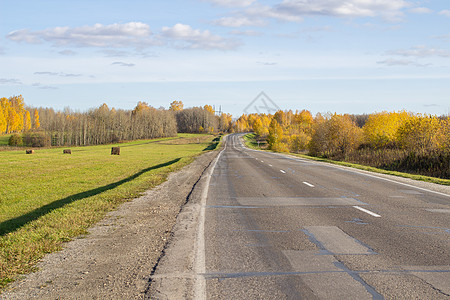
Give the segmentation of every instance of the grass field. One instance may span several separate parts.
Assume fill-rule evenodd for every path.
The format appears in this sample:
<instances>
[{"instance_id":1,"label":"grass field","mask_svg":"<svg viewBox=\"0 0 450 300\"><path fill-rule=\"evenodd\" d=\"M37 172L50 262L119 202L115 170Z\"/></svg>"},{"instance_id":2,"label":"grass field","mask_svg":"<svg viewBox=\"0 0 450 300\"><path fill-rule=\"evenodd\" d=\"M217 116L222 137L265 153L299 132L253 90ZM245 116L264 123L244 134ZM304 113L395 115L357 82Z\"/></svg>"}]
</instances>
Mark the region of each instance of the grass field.
<instances>
[{"instance_id":1,"label":"grass field","mask_svg":"<svg viewBox=\"0 0 450 300\"><path fill-rule=\"evenodd\" d=\"M395 171L386 170L368 166L357 164L341 161L336 161L328 159L315 157L303 154L289 153L291 155L313 160L325 162L354 168L373 172L392 175L423 181L430 182L438 184L446 185L450 185L450 180L420 175L406 173ZM247 147L258 150L264 150L267 145L262 145L260 142L260 147L258 147L256 134L251 133L244 136L244 140Z\"/></svg>"},{"instance_id":2,"label":"grass field","mask_svg":"<svg viewBox=\"0 0 450 300\"><path fill-rule=\"evenodd\" d=\"M34 265L44 254L58 250L63 242L86 232L86 229L120 204L163 182L170 172L179 169L192 161L195 156L212 148L214 136L208 135L195 135L181 134L176 138L172 138L144 141L138 141L120 144L121 152L120 156L110 155L111 145L71 148L72 155L63 154L62 148L36 150L35 154L26 155L24 151L0 151L0 289L19 275L32 270Z\"/></svg>"}]
</instances>

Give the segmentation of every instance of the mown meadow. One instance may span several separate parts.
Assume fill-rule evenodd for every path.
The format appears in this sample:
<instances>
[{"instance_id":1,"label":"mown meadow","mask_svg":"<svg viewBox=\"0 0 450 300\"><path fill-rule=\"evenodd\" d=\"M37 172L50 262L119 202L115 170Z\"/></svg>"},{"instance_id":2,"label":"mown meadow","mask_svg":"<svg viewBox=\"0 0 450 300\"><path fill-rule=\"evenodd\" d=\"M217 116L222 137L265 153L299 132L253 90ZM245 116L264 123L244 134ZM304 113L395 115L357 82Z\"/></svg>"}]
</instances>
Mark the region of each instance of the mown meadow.
<instances>
[{"instance_id":1,"label":"mown meadow","mask_svg":"<svg viewBox=\"0 0 450 300\"><path fill-rule=\"evenodd\" d=\"M163 182L170 172L177 170L193 161L194 157L206 151L213 150L218 143L217 137L207 134L180 134L176 137L151 140L142 140L120 144L121 155L110 155L111 145L80 147L71 147L72 154L63 154L63 148L36 149L34 154L29 155L25 154L25 149L10 151L0 151L0 286L1 289L19 275L32 271L35 264L47 253L59 250L63 242L86 232L87 228L99 220L109 211L113 210L120 204L138 196L143 192ZM7 138L0 138L0 145Z\"/></svg>"}]
</instances>

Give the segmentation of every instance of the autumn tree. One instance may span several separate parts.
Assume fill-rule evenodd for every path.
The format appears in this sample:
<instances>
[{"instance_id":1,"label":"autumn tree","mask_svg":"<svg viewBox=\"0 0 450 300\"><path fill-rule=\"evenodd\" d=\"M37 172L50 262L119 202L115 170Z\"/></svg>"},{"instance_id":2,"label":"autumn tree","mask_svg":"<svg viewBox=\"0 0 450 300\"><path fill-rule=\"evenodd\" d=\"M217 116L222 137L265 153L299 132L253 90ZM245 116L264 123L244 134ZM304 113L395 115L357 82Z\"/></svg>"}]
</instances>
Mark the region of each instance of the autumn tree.
<instances>
[{"instance_id":1,"label":"autumn tree","mask_svg":"<svg viewBox=\"0 0 450 300\"><path fill-rule=\"evenodd\" d=\"M297 153L299 153L303 151L308 148L309 143L311 140L311 136L307 134L304 132L299 132L298 134L294 134L289 137L289 146L290 152Z\"/></svg>"},{"instance_id":2,"label":"autumn tree","mask_svg":"<svg viewBox=\"0 0 450 300\"><path fill-rule=\"evenodd\" d=\"M397 134L398 141L401 146L407 150L421 153L435 151L444 148L446 144L445 127L445 122L434 116L412 116L405 121L398 129Z\"/></svg>"},{"instance_id":3,"label":"autumn tree","mask_svg":"<svg viewBox=\"0 0 450 300\"><path fill-rule=\"evenodd\" d=\"M203 109L208 112L214 115L215 113L215 111L211 105L204 105Z\"/></svg>"},{"instance_id":4,"label":"autumn tree","mask_svg":"<svg viewBox=\"0 0 450 300\"><path fill-rule=\"evenodd\" d=\"M233 131L236 132L249 132L251 129L248 122L248 116L245 114L243 114L237 119L233 127Z\"/></svg>"},{"instance_id":5,"label":"autumn tree","mask_svg":"<svg viewBox=\"0 0 450 300\"><path fill-rule=\"evenodd\" d=\"M29 119L29 113L25 109L25 105L23 97L21 95L8 98L0 98L0 133L7 133L20 132L25 129L29 129L31 123Z\"/></svg>"},{"instance_id":6,"label":"autumn tree","mask_svg":"<svg viewBox=\"0 0 450 300\"><path fill-rule=\"evenodd\" d=\"M230 132L232 128L232 116L233 115L229 114L222 113L219 118L219 123L218 128L220 132Z\"/></svg>"},{"instance_id":7,"label":"autumn tree","mask_svg":"<svg viewBox=\"0 0 450 300\"><path fill-rule=\"evenodd\" d=\"M26 130L30 130L31 128L31 118L30 113L29 111L25 111L25 114L23 119L24 121L23 129Z\"/></svg>"},{"instance_id":8,"label":"autumn tree","mask_svg":"<svg viewBox=\"0 0 450 300\"><path fill-rule=\"evenodd\" d=\"M35 130L40 128L40 122L39 113L37 109L35 109L33 115L33 123L32 128L35 129Z\"/></svg>"},{"instance_id":9,"label":"autumn tree","mask_svg":"<svg viewBox=\"0 0 450 300\"><path fill-rule=\"evenodd\" d=\"M262 122L260 118L257 118L253 123L253 130L258 136L262 136L264 132L264 127Z\"/></svg>"},{"instance_id":10,"label":"autumn tree","mask_svg":"<svg viewBox=\"0 0 450 300\"><path fill-rule=\"evenodd\" d=\"M8 111L7 111L9 103L7 98L1 98L0 101L0 134L3 133L5 133L7 130L7 115Z\"/></svg>"},{"instance_id":11,"label":"autumn tree","mask_svg":"<svg viewBox=\"0 0 450 300\"><path fill-rule=\"evenodd\" d=\"M408 113L404 112L382 112L378 113L369 115L367 120L363 128L364 135L366 142L370 145L375 148L381 148L394 145L396 141L397 137L397 132L402 123L409 118Z\"/></svg>"},{"instance_id":12,"label":"autumn tree","mask_svg":"<svg viewBox=\"0 0 450 300\"><path fill-rule=\"evenodd\" d=\"M176 112L176 117L178 132L187 133L192 133L207 132L212 133L218 128L219 124L219 118L206 109L201 107L194 107L192 108L184 109L181 111Z\"/></svg>"},{"instance_id":13,"label":"autumn tree","mask_svg":"<svg viewBox=\"0 0 450 300\"><path fill-rule=\"evenodd\" d=\"M313 132L309 146L310 152L314 155L329 156L340 155L344 155L348 152L357 148L361 142L362 137L361 130L351 119L348 115L341 115L336 113L324 119L320 118L317 118L313 128Z\"/></svg>"},{"instance_id":14,"label":"autumn tree","mask_svg":"<svg viewBox=\"0 0 450 300\"><path fill-rule=\"evenodd\" d=\"M267 140L270 149L274 151L281 152L286 152L289 150L288 149L287 145L283 143L283 140L284 134L282 126L278 123L277 119L273 118L270 125L269 130L269 134Z\"/></svg>"},{"instance_id":15,"label":"autumn tree","mask_svg":"<svg viewBox=\"0 0 450 300\"><path fill-rule=\"evenodd\" d=\"M8 119L10 123L9 124L9 132L19 132L23 130L24 126L24 117L25 111L24 106L25 104L22 95L18 95L20 96L14 96L9 98L10 105L9 108L9 114Z\"/></svg>"},{"instance_id":16,"label":"autumn tree","mask_svg":"<svg viewBox=\"0 0 450 300\"><path fill-rule=\"evenodd\" d=\"M173 101L170 105L170 106L169 110L172 111L182 111L184 106L182 102L183 101L178 101L177 100Z\"/></svg>"}]
</instances>

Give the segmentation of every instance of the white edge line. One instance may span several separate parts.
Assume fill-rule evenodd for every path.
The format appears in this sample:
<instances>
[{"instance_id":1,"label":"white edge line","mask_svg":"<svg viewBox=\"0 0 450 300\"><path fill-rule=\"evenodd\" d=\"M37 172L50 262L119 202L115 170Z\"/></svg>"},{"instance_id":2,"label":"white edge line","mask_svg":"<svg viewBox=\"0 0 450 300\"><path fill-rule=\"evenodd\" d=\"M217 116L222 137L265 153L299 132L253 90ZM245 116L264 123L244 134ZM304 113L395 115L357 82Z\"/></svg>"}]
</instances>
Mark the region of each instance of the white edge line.
<instances>
[{"instance_id":1,"label":"white edge line","mask_svg":"<svg viewBox=\"0 0 450 300\"><path fill-rule=\"evenodd\" d=\"M362 208L358 206L352 206L355 208L361 211L373 216L378 218L382 216L380 215L379 215L366 209Z\"/></svg>"},{"instance_id":2,"label":"white edge line","mask_svg":"<svg viewBox=\"0 0 450 300\"><path fill-rule=\"evenodd\" d=\"M420 187L394 180L375 175L376 173L372 172L349 167L343 168L342 166L336 165L330 163L322 162L321 163L311 160L303 158L296 157L288 155L284 155L279 153L271 153L291 160L306 162L314 164L321 165L328 167L333 168L344 170L355 173L365 176L372 177L377 179L386 181L413 188L447 197L450 197L450 195L440 192ZM263 150L255 150L248 148L249 150L258 151L258 152ZM365 173L369 172L372 174ZM393 174L389 176L394 176Z\"/></svg>"},{"instance_id":3,"label":"white edge line","mask_svg":"<svg viewBox=\"0 0 450 300\"><path fill-rule=\"evenodd\" d=\"M287 159L298 161L306 162L314 164L326 166L332 168L340 169L359 174L365 176L372 177L377 179L386 181L413 188L443 196L450 197L450 195L448 194L420 187L390 179L375 175L376 173L372 172L349 167L343 168L342 166L336 165L329 163L324 162L320 163L313 160L302 158L297 157L289 155L285 155L278 153L272 153L272 154L280 156ZM258 150L247 148L248 150L258 152L263 152L263 150ZM365 173L369 172L372 174ZM393 174L389 176L394 176Z\"/></svg>"},{"instance_id":4,"label":"white edge line","mask_svg":"<svg viewBox=\"0 0 450 300\"><path fill-rule=\"evenodd\" d=\"M302 183L310 187L315 187L315 186L307 182L304 182Z\"/></svg>"},{"instance_id":5,"label":"white edge line","mask_svg":"<svg viewBox=\"0 0 450 300\"><path fill-rule=\"evenodd\" d=\"M212 174L220 157L226 148L227 145L225 141L225 147L218 155L215 159L213 164L207 175L205 182L205 186L202 192L200 205L201 205L198 222L197 240L196 247L195 269L196 277L195 275L194 292L194 299L198 299L202 300L206 299L206 281L203 274L206 272L205 251L205 238L204 234L205 226L205 211L207 198L211 177Z\"/></svg>"}]
</instances>

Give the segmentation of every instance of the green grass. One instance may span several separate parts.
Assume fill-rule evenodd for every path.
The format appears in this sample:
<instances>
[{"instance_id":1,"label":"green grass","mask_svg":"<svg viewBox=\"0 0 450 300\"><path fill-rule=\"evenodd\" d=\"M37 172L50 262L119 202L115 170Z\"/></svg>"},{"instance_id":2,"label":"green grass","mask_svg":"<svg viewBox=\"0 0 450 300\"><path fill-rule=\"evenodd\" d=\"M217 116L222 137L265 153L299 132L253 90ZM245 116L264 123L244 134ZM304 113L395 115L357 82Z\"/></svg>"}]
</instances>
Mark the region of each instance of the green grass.
<instances>
[{"instance_id":1,"label":"green grass","mask_svg":"<svg viewBox=\"0 0 450 300\"><path fill-rule=\"evenodd\" d=\"M258 137L255 133L251 133L243 136L244 141L247 147L257 150L265 150L267 147L268 146L266 141L262 139L258 139ZM259 140L259 144L258 142Z\"/></svg>"},{"instance_id":2,"label":"green grass","mask_svg":"<svg viewBox=\"0 0 450 300\"><path fill-rule=\"evenodd\" d=\"M324 162L330 163L338 165L345 166L368 171L384 174L392 175L422 181L434 183L444 185L450 185L450 180L420 175L406 173L395 171L391 171L368 166L346 162L340 161L336 161L328 159L311 156L303 154L289 153L289 154L307 159ZM244 136L244 140L247 147L254 149L258 149L256 141L256 134L248 134Z\"/></svg>"},{"instance_id":3,"label":"green grass","mask_svg":"<svg viewBox=\"0 0 450 300\"><path fill-rule=\"evenodd\" d=\"M62 154L62 148L50 149L37 149L34 155L26 155L24 151L0 151L0 289L19 275L32 271L34 265L43 255L60 249L62 242L67 241L76 236L85 233L87 228L102 218L106 212L113 210L120 204L163 182L171 171L177 170L193 161L194 157L209 148L214 137L210 135L197 135L181 134L176 138L170 138L147 141L137 141L121 144L121 153L118 157L110 155L111 145L71 148L72 155Z\"/></svg>"},{"instance_id":4,"label":"green grass","mask_svg":"<svg viewBox=\"0 0 450 300\"><path fill-rule=\"evenodd\" d=\"M9 139L11 135L12 134L8 134L4 135L0 135L0 146L7 146L9 141Z\"/></svg>"}]
</instances>

